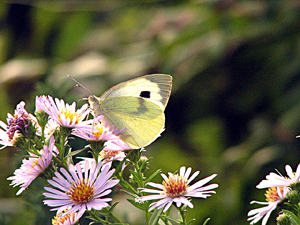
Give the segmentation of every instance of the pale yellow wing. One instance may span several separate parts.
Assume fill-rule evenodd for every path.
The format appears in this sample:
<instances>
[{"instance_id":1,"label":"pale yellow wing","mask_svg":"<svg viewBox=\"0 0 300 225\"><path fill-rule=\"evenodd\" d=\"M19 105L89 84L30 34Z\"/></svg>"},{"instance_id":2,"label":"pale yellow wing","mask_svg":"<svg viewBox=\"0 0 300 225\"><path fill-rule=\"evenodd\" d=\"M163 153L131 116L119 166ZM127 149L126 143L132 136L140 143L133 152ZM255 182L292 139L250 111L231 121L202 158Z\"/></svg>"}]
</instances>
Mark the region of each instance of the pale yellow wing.
<instances>
[{"instance_id":1,"label":"pale yellow wing","mask_svg":"<svg viewBox=\"0 0 300 225\"><path fill-rule=\"evenodd\" d=\"M126 97L114 97L106 99L100 103L100 112L104 115L104 119L108 121L110 125L114 125L121 129L126 128L126 131L120 136L131 148L136 149L147 146L155 140L160 134L163 131L165 122L165 117L163 112L161 108L156 104L146 99L139 97L133 97L130 96Z\"/></svg>"},{"instance_id":2,"label":"pale yellow wing","mask_svg":"<svg viewBox=\"0 0 300 225\"><path fill-rule=\"evenodd\" d=\"M108 98L114 97L129 96L140 97L145 98L150 100L159 106L164 111L165 108L170 96L172 85L172 78L170 75L162 74L154 74L150 75L147 75L140 77L124 82L112 87L99 97L101 102Z\"/></svg>"}]
</instances>

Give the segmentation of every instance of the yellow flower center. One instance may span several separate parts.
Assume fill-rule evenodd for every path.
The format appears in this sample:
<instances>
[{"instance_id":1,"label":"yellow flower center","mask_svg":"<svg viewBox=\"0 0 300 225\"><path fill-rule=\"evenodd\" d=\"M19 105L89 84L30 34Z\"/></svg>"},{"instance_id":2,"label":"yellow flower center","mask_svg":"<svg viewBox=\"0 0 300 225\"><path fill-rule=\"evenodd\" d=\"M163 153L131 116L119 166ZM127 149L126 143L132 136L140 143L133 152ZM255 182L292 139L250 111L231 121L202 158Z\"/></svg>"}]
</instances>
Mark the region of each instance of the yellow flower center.
<instances>
[{"instance_id":1,"label":"yellow flower center","mask_svg":"<svg viewBox=\"0 0 300 225\"><path fill-rule=\"evenodd\" d=\"M103 132L103 126L97 126L93 127L93 132L92 133L96 139L99 139Z\"/></svg>"},{"instance_id":2,"label":"yellow flower center","mask_svg":"<svg viewBox=\"0 0 300 225\"><path fill-rule=\"evenodd\" d=\"M60 122L62 122L61 119L61 115L64 114L67 120L67 118L70 118L70 121L73 121L74 117L76 120L75 124L79 124L77 123L82 120L82 116L78 113L65 108L61 108L59 112L59 115L58 115Z\"/></svg>"},{"instance_id":3,"label":"yellow flower center","mask_svg":"<svg viewBox=\"0 0 300 225\"><path fill-rule=\"evenodd\" d=\"M188 187L186 178L181 176L177 174L173 175L173 174L169 176L169 178L164 180L162 184L164 185L163 189L166 195L170 197L177 197L182 196L187 193L187 191Z\"/></svg>"},{"instance_id":4,"label":"yellow flower center","mask_svg":"<svg viewBox=\"0 0 300 225\"><path fill-rule=\"evenodd\" d=\"M277 187L271 187L266 191L265 195L266 197L266 201L269 202L274 202L282 199L281 198L280 196L279 196L277 191ZM284 187L279 187L281 193L283 193L284 189Z\"/></svg>"},{"instance_id":5,"label":"yellow flower center","mask_svg":"<svg viewBox=\"0 0 300 225\"><path fill-rule=\"evenodd\" d=\"M60 225L62 224L70 218L72 217L74 220L75 215L76 214L72 212L62 217L60 217L66 210L63 212L62 212L54 217L52 220L52 225Z\"/></svg>"},{"instance_id":6,"label":"yellow flower center","mask_svg":"<svg viewBox=\"0 0 300 225\"><path fill-rule=\"evenodd\" d=\"M69 189L66 193L69 198L76 204L80 204L89 202L93 199L94 195L94 189L93 184L91 184L89 180L81 180L77 183L73 183L71 187L67 188Z\"/></svg>"}]
</instances>

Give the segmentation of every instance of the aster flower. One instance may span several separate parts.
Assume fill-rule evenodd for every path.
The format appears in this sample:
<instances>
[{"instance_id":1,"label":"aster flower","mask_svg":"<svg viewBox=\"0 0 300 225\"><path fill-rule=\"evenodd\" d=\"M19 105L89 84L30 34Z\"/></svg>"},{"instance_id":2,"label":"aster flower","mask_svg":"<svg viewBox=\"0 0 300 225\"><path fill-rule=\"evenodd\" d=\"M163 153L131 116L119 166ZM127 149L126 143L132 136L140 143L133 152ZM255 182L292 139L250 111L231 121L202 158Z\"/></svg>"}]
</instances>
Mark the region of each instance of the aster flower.
<instances>
[{"instance_id":1,"label":"aster flower","mask_svg":"<svg viewBox=\"0 0 300 225\"><path fill-rule=\"evenodd\" d=\"M54 217L54 219L52 219L52 225L73 225L82 217L83 213L73 212L67 214L63 216L63 212Z\"/></svg>"},{"instance_id":2,"label":"aster flower","mask_svg":"<svg viewBox=\"0 0 300 225\"><path fill-rule=\"evenodd\" d=\"M16 186L21 186L21 188L17 193L17 195L21 194L31 183L32 181L45 171L45 170L50 164L52 160L52 156L57 152L57 150L54 143L54 138L53 135L50 139L49 146L45 145L44 145L43 149L39 151L39 155L34 155L33 153L29 153L30 155L29 159L23 159L21 167L14 172L14 176L7 178L9 180L13 180L12 181L11 185Z\"/></svg>"},{"instance_id":3,"label":"aster flower","mask_svg":"<svg viewBox=\"0 0 300 225\"><path fill-rule=\"evenodd\" d=\"M280 173L279 175L275 173L271 172L270 174L266 176L266 179L261 181L256 187L260 189L264 188L275 187L290 186L291 184L298 183L300 180L300 163L297 167L296 172L294 173L290 165L286 165L285 168L288 177L283 177Z\"/></svg>"},{"instance_id":4,"label":"aster flower","mask_svg":"<svg viewBox=\"0 0 300 225\"><path fill-rule=\"evenodd\" d=\"M131 150L131 148L121 139L119 138L115 140L110 140L105 142L104 145L104 150L114 151L118 151ZM142 147L141 152L143 149Z\"/></svg>"},{"instance_id":5,"label":"aster flower","mask_svg":"<svg viewBox=\"0 0 300 225\"><path fill-rule=\"evenodd\" d=\"M290 189L287 187L270 187L266 192L265 197L266 195L266 201L268 202L262 202L252 201L251 204L256 203L264 205L268 205L266 206L258 209L254 209L250 211L249 210L248 216L253 216L249 218L248 217L248 221L251 221L250 224L254 224L256 223L263 218L262 223L262 225L266 225L271 213L275 210L278 204L285 198L287 194Z\"/></svg>"},{"instance_id":6,"label":"aster flower","mask_svg":"<svg viewBox=\"0 0 300 225\"><path fill-rule=\"evenodd\" d=\"M55 98L55 100L50 96L46 97L44 96L40 96L42 97L37 97L37 101L36 104L39 109L39 110L43 110L54 120L60 125L64 127L76 128L85 127L86 127L86 123L84 122L83 121L89 113L88 106L88 104L84 104L80 109L76 110L76 104L74 101L70 106L67 102L66 104L62 99L59 99Z\"/></svg>"},{"instance_id":7,"label":"aster flower","mask_svg":"<svg viewBox=\"0 0 300 225\"><path fill-rule=\"evenodd\" d=\"M83 128L73 130L72 134L88 141L100 141L113 140L117 140L119 139L118 135L122 134L124 131L117 128L114 128L114 126L110 127L99 122L95 124L91 119L90 122L92 121L92 123L87 126ZM97 120L101 120L104 116L101 116L97 118Z\"/></svg>"},{"instance_id":8,"label":"aster flower","mask_svg":"<svg viewBox=\"0 0 300 225\"><path fill-rule=\"evenodd\" d=\"M205 198L209 197L211 193L217 193L211 190L218 187L218 184L211 184L207 186L203 186L218 175L214 174L197 182L190 186L190 182L201 172L197 171L189 178L192 168L180 167L180 174L175 174L169 173L169 178L165 174L161 174L164 180L162 184L152 183L154 182L149 182L147 185L151 186L158 189L152 189L142 188L142 192L154 193L153 195L143 196L136 200L142 202L149 200L155 200L160 199L159 201L151 203L149 211L150 211L156 208L160 209L164 207L164 213L169 209L173 202L176 203L176 206L179 207L183 204L185 204L191 208L193 208L193 204L189 201L188 197L196 197Z\"/></svg>"},{"instance_id":9,"label":"aster flower","mask_svg":"<svg viewBox=\"0 0 300 225\"><path fill-rule=\"evenodd\" d=\"M12 115L8 113L7 120L7 125L2 121L0 121L0 144L4 146L0 149L2 149L7 146L15 146L16 140L20 137L26 135L26 136L35 135L37 126L37 122L35 117L27 112L24 107L25 107L25 102L21 101L16 107L16 109L14 115Z\"/></svg>"},{"instance_id":10,"label":"aster flower","mask_svg":"<svg viewBox=\"0 0 300 225\"><path fill-rule=\"evenodd\" d=\"M53 119L49 119L45 127L45 129L44 133L45 137L47 137L51 135L59 128L59 124L54 120Z\"/></svg>"},{"instance_id":11,"label":"aster flower","mask_svg":"<svg viewBox=\"0 0 300 225\"><path fill-rule=\"evenodd\" d=\"M75 166L71 164L69 166L69 173L65 168L61 168L60 172L55 172L55 177L47 181L54 187L45 187L46 192L42 194L50 200L44 200L44 204L54 208L51 210L57 210L58 215L66 209L66 213L77 212L82 213L86 210L92 210L90 209L100 210L108 206L108 202L112 200L111 198L101 198L111 193L110 189L120 181L111 179L111 177L115 171L110 169L109 165L103 167L101 162L97 163L92 163L91 167L89 161L86 161L83 170L78 162ZM71 209L67 208L71 207Z\"/></svg>"}]
</instances>

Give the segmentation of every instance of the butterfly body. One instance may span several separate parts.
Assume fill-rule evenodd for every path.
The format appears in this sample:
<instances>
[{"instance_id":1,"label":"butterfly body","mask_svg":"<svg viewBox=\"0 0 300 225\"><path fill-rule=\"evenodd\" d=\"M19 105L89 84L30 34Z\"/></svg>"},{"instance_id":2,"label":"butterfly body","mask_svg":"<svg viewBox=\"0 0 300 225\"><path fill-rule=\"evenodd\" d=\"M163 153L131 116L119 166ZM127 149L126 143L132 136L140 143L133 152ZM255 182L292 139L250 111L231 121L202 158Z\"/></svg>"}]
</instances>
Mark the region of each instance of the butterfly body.
<instances>
[{"instance_id":1,"label":"butterfly body","mask_svg":"<svg viewBox=\"0 0 300 225\"><path fill-rule=\"evenodd\" d=\"M91 108L96 116L102 115L104 116L104 120L121 129L126 128L126 130L120 137L126 142L128 146L134 149L140 148L148 145L156 139L164 129L165 120L164 111L170 95L172 86L172 78L170 75L160 74L153 74L140 77L121 83L111 88L99 97L92 95L88 98Z\"/></svg>"}]
</instances>

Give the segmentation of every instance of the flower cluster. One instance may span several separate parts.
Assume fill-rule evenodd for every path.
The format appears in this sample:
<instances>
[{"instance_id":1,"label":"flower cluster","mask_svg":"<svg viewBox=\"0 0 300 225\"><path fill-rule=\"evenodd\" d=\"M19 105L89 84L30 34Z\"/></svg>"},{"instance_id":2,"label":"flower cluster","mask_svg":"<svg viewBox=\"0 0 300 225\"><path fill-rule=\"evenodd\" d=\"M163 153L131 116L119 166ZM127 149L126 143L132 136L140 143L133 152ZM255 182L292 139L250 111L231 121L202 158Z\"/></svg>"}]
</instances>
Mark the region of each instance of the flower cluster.
<instances>
[{"instance_id":1,"label":"flower cluster","mask_svg":"<svg viewBox=\"0 0 300 225\"><path fill-rule=\"evenodd\" d=\"M90 118L90 110L87 103L78 109L75 103L69 104L60 99L49 96L37 96L35 106L35 116L26 111L24 102L18 103L14 115L8 114L7 123L0 121L0 144L2 149L8 146L14 146L24 151L27 155L22 161L20 168L16 169L13 176L8 177L12 186L20 186L17 195L19 195L29 188L33 181L39 177L45 180L43 203L50 207L52 211L56 211L56 215L52 220L53 225L68 225L77 224L84 214L88 213L93 223L107 223L97 213L110 217L118 224L122 224L120 220L111 212L115 205L111 205L113 188L117 185L121 186L126 194L127 193L136 199L129 201L138 208L145 210L146 215L162 208L164 214L173 204L180 211L183 205L192 208L191 197L206 198L210 196L218 186L217 184L205 185L217 175L215 174L191 184L199 173L199 170L190 176L192 168L181 167L179 174L169 173L169 177L162 174L164 180L162 184L156 184L150 181L160 172L156 172L146 179L143 171L148 170L149 159L142 154L146 150L133 150L119 137L127 129L119 129L104 122L103 114L95 118ZM69 144L70 137L84 140L87 144L83 149L75 150ZM130 169L129 183L124 177L126 166L131 165L135 169ZM90 153L92 157L83 157L76 155L83 152L87 155ZM143 188L147 185L154 187L155 189ZM182 224L189 224L186 220L182 218ZM153 193L146 196L145 193Z\"/></svg>"},{"instance_id":2,"label":"flower cluster","mask_svg":"<svg viewBox=\"0 0 300 225\"><path fill-rule=\"evenodd\" d=\"M299 196L297 202L298 205L300 201L299 197L300 197L299 187L297 187L300 180L300 163L294 173L290 165L286 165L285 169L288 176L286 177L282 176L281 174L277 174L272 172L266 176L266 179L261 181L256 187L260 189L267 188L265 195L266 197L266 202L251 201L251 204L256 203L261 204L266 206L261 208L252 210L248 213L250 224L256 223L262 219L262 225L266 224L272 212L277 208L278 204L285 201L291 203L291 197L295 196ZM277 219L280 225L280 220L282 217L282 213Z\"/></svg>"}]
</instances>

